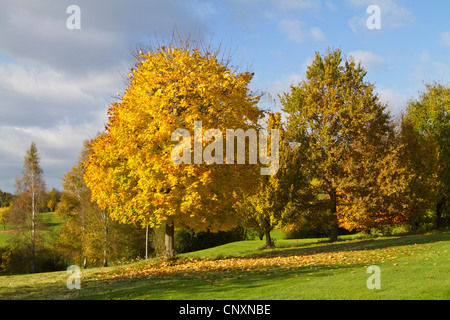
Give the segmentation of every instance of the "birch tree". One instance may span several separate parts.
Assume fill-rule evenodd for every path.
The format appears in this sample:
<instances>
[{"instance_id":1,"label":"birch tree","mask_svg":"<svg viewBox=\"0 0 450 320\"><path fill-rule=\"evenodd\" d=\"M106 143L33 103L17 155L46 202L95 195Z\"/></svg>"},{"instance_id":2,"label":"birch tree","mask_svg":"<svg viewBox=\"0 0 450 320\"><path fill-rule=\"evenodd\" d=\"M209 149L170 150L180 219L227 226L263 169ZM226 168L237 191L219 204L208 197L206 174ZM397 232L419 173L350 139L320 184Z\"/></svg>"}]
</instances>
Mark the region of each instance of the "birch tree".
<instances>
[{"instance_id":1,"label":"birch tree","mask_svg":"<svg viewBox=\"0 0 450 320\"><path fill-rule=\"evenodd\" d=\"M40 204L44 197L45 193L45 182L42 169L40 165L40 159L36 144L32 142L25 156L22 174L16 178L16 196L13 202L11 210L12 221L22 230L21 234L26 237L29 231L29 238L27 242L30 249L31 257L31 273L35 273L35 263L37 236L37 222Z\"/></svg>"}]
</instances>

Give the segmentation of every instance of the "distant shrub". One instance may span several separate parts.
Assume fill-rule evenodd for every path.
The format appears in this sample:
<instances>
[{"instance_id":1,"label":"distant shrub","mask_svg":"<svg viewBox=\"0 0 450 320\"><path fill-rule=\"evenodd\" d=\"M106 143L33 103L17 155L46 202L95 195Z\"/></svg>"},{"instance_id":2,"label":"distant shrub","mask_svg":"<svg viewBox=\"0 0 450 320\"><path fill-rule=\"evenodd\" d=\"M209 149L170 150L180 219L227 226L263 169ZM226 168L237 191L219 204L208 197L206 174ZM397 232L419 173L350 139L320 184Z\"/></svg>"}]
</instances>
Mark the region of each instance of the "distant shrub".
<instances>
[{"instance_id":1,"label":"distant shrub","mask_svg":"<svg viewBox=\"0 0 450 320\"><path fill-rule=\"evenodd\" d=\"M245 239L245 233L243 228L236 228L230 231L221 231L216 233L210 232L206 232L194 233L191 229L177 231L175 234L175 249L177 253L190 252L209 248L228 243L237 241L241 241Z\"/></svg>"},{"instance_id":2,"label":"distant shrub","mask_svg":"<svg viewBox=\"0 0 450 320\"><path fill-rule=\"evenodd\" d=\"M16 247L4 246L0 248L0 275L26 274L31 272L31 252L25 247L18 246ZM65 270L69 264L69 262L66 258L53 248L42 248L36 252L35 261L35 273L57 271Z\"/></svg>"},{"instance_id":3,"label":"distant shrub","mask_svg":"<svg viewBox=\"0 0 450 320\"><path fill-rule=\"evenodd\" d=\"M182 253L195 251L205 249L224 244L232 242L245 240L245 230L239 227L229 231L222 231L215 233L209 231L196 233L192 229L175 230L175 251L178 253ZM154 233L152 246L156 255L160 255L164 254L164 233L162 229L154 229Z\"/></svg>"},{"instance_id":4,"label":"distant shrub","mask_svg":"<svg viewBox=\"0 0 450 320\"><path fill-rule=\"evenodd\" d=\"M282 231L282 237L285 239L295 239L310 238L314 238L327 237L328 235L328 230L325 230L325 228L313 228L310 223L309 221L304 221L300 227L293 229L285 230L284 228Z\"/></svg>"}]
</instances>

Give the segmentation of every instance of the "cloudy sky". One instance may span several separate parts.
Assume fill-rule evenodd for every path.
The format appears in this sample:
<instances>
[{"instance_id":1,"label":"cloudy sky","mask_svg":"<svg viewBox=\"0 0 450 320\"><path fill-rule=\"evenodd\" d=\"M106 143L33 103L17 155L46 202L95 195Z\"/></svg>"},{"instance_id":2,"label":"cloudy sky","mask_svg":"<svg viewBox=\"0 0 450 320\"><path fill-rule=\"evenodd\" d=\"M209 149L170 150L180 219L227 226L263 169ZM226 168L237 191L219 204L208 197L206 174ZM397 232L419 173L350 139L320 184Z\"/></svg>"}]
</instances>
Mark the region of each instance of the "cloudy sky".
<instances>
[{"instance_id":1,"label":"cloudy sky","mask_svg":"<svg viewBox=\"0 0 450 320\"><path fill-rule=\"evenodd\" d=\"M0 190L14 192L14 179L21 173L24 154L33 140L37 145L48 188L54 187L61 190L61 178L75 163L83 141L105 128L107 107L124 88L123 78L131 64L130 51L142 43L146 43L156 35L167 38L175 27L182 31L196 30L203 36L232 50L234 63L249 68L256 74L251 88L274 95L287 91L291 83L297 83L303 76L316 51L324 52L328 47L341 48L344 53L362 62L368 71L368 80L376 84L376 90L395 115L404 109L408 99L417 96L417 91L423 89L423 81L437 80L448 84L450 72L450 1L378 0L228 0L218 1L196 0L33 0L0 0ZM371 4L380 7L381 29L369 29L366 23L370 15L366 10ZM67 10L73 4L80 8L80 29L68 29L67 22L73 12Z\"/></svg>"}]
</instances>

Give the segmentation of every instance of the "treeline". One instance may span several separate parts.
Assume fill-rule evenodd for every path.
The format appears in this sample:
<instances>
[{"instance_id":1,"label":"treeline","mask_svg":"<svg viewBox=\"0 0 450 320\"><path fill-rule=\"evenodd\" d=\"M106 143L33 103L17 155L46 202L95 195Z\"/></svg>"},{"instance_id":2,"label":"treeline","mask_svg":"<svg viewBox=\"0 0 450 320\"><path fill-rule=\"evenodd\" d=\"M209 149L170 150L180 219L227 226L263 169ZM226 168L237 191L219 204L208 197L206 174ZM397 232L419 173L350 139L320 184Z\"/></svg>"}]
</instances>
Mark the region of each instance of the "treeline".
<instances>
[{"instance_id":1,"label":"treeline","mask_svg":"<svg viewBox=\"0 0 450 320\"><path fill-rule=\"evenodd\" d=\"M23 225L24 235L21 250L29 255L31 270L40 270L37 261L45 247L57 266L72 263L82 266L104 265L162 254L169 260L178 252L196 250L203 246L244 239L249 230L266 239L266 247L274 246L269 233L276 228L284 228L287 237L327 235L334 242L342 232L402 229L409 232L448 227L450 216L450 87L439 83L428 83L417 98L411 99L402 114L394 119L377 95L373 84L365 80L366 70L351 57L345 57L339 49L316 54L303 79L279 97L283 113L266 112L259 107L260 96L247 88L254 74L234 69L227 57L219 59L219 50L174 38L170 44L134 54L136 61L129 74L128 87L118 101L111 104L108 111L109 121L105 131L92 140L86 141L77 163L63 178L63 190L54 206L56 215L66 223L48 247L41 238L36 218L45 186L34 143L26 154L22 178L17 180L16 192L10 211L17 225ZM225 150L218 132L227 132L228 128L243 129L246 162ZM259 164L251 163L250 130L259 130ZM1 255L0 267L14 256L13 252ZM180 134L194 128L194 133L187 140ZM261 173L273 168L277 169L268 176ZM199 141L195 131L207 136ZM194 121L201 122L203 127L193 126ZM54 203L47 199L47 207Z\"/></svg>"},{"instance_id":2,"label":"treeline","mask_svg":"<svg viewBox=\"0 0 450 320\"><path fill-rule=\"evenodd\" d=\"M317 53L307 69L304 79L279 97L285 121L280 114L266 112L257 106L261 97L248 88L254 73L240 71L230 64L229 58L221 56L219 50L175 36L170 42L135 54L135 62L128 75L128 88L108 109L109 121L105 131L92 141L84 178L94 200L103 208L107 208L115 219L126 223L137 222L145 226L162 226L165 231L165 255L168 260L174 257L174 229L189 228L197 232L209 229L213 231L227 230L239 226L256 230L266 236L266 246L271 247L270 231L277 227L296 230L308 223L312 228L325 230L331 241L337 240L340 229L366 231L408 224L411 230L445 227L449 220L450 88L442 83L429 83L417 99L410 100L403 114L394 119L376 93L374 84L365 80L367 71L351 57L345 57L340 49ZM222 132L230 132L228 128L239 128L245 137L237 142L246 145L245 152L236 154L236 145L224 148ZM259 131L259 148L249 144L256 141L254 131ZM274 168L275 172L268 176L262 173ZM260 164L254 165L259 156Z\"/></svg>"},{"instance_id":3,"label":"treeline","mask_svg":"<svg viewBox=\"0 0 450 320\"><path fill-rule=\"evenodd\" d=\"M0 247L0 275L21 274L33 272L44 272L64 270L70 265L75 264L83 267L106 266L110 264L120 264L155 256L164 252L163 230L143 228L140 224L125 224L112 220L107 210L99 208L96 203L91 201L91 193L85 184L83 176L83 162L87 160L89 149L89 141L85 141L83 149L75 166L65 174L63 181L63 192L53 189L49 191L45 189L45 183L36 144L32 143L25 157L23 174L16 179L16 194L2 193L4 207L0 208L0 218L4 228L7 224L11 232L6 245ZM237 228L231 231L215 233L205 232L195 233L191 230L180 230L176 232L177 245L175 250L180 253L198 250L234 241L244 240L247 236L242 228ZM47 222L49 216L55 216Z\"/></svg>"}]
</instances>

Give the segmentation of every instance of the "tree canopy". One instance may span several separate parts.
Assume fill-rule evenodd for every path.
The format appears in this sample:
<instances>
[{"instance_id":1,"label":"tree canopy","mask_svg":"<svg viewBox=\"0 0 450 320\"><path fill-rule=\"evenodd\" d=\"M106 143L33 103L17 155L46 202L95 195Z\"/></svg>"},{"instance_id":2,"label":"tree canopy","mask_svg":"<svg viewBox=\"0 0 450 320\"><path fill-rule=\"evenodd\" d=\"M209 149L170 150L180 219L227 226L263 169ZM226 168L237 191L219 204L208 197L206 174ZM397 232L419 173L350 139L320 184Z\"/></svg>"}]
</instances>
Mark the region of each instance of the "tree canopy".
<instances>
[{"instance_id":1,"label":"tree canopy","mask_svg":"<svg viewBox=\"0 0 450 320\"><path fill-rule=\"evenodd\" d=\"M194 129L194 121L201 121L202 134L209 127L225 132L227 128L239 128L245 130L256 127L263 113L257 106L259 96L251 92L248 86L253 76L250 72L240 72L227 61L219 58L219 51L214 51L208 45L203 49L194 42L175 38L172 42L136 55L137 60L129 75L128 87L118 101L111 104L108 111L109 121L105 133L93 141L85 175L86 184L92 191L92 198L103 208L107 207L113 218L123 222L138 222L144 225L154 226L175 224L189 227L196 231L229 229L237 223L231 207L240 188L248 188L251 184L251 176L257 173L254 167L246 164L229 166L217 164L173 163L171 156L174 145L171 135L179 129ZM192 137L192 145L199 144L202 150L209 144L206 139L196 140Z\"/></svg>"},{"instance_id":2,"label":"tree canopy","mask_svg":"<svg viewBox=\"0 0 450 320\"><path fill-rule=\"evenodd\" d=\"M327 212L330 229L330 238L336 241L339 222L352 221L347 227L362 227L360 216L383 214L387 204L386 197L394 192L391 186L379 184L383 181L387 183L389 179L383 179L383 158L388 156L393 147L391 142L394 135L389 114L374 92L374 85L365 80L366 72L361 64L356 64L352 58L344 58L340 49L329 50L323 55L317 52L313 61L308 67L305 78L297 85L292 85L290 93L285 93L281 98L283 109L288 115L288 134L292 142L297 144L299 152L303 154L307 173L317 194L316 202L321 203L318 207ZM366 204L361 207L361 201Z\"/></svg>"}]
</instances>

